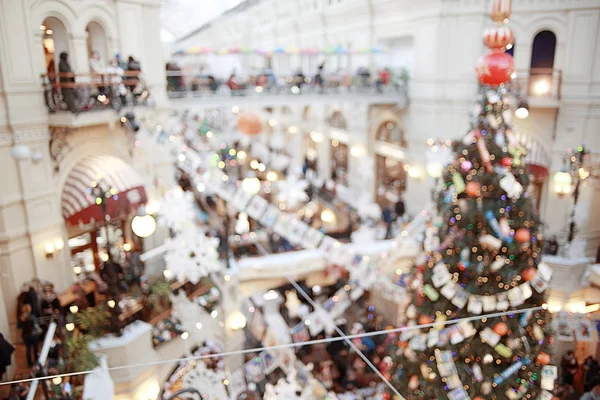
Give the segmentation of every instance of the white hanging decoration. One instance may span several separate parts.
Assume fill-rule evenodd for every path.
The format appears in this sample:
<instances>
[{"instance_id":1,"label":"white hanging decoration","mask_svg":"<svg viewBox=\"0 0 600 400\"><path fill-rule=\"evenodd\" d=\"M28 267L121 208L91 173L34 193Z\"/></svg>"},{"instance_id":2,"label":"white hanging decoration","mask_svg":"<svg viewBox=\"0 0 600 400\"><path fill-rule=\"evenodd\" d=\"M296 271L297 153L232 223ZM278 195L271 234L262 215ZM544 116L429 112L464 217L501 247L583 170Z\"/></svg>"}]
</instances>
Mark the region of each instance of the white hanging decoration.
<instances>
[{"instance_id":1,"label":"white hanging decoration","mask_svg":"<svg viewBox=\"0 0 600 400\"><path fill-rule=\"evenodd\" d=\"M507 194L510 198L515 199L519 199L523 191L523 187L516 179L512 173L508 173L500 179L500 186Z\"/></svg>"},{"instance_id":2,"label":"white hanging decoration","mask_svg":"<svg viewBox=\"0 0 600 400\"><path fill-rule=\"evenodd\" d=\"M364 224L359 227L359 229L351 234L351 241L354 243L360 243L360 244L373 242L377 240L376 233L377 235L377 230Z\"/></svg>"},{"instance_id":3,"label":"white hanging decoration","mask_svg":"<svg viewBox=\"0 0 600 400\"><path fill-rule=\"evenodd\" d=\"M170 228L177 232L181 232L187 226L191 223L193 223L194 215L194 198L193 193L183 191L178 187L168 191L163 198L160 204L158 219L158 223L162 225Z\"/></svg>"},{"instance_id":4,"label":"white hanging decoration","mask_svg":"<svg viewBox=\"0 0 600 400\"><path fill-rule=\"evenodd\" d=\"M305 400L314 399L317 394L313 392L313 388L312 382L315 378L310 378L308 383L304 387L300 386L296 368L290 368L286 377L279 380L276 385L268 384L266 385L265 390L264 400ZM329 397L333 400L336 399Z\"/></svg>"},{"instance_id":5,"label":"white hanging decoration","mask_svg":"<svg viewBox=\"0 0 600 400\"><path fill-rule=\"evenodd\" d=\"M249 231L249 226L248 215L244 212L240 212L235 227L235 231L237 234L241 234L248 233Z\"/></svg>"},{"instance_id":6,"label":"white hanging decoration","mask_svg":"<svg viewBox=\"0 0 600 400\"><path fill-rule=\"evenodd\" d=\"M378 220L381 216L381 208L377 203L373 201L371 197L368 193L364 193L358 200L356 204L356 208L357 212L361 219L369 219Z\"/></svg>"},{"instance_id":7,"label":"white hanging decoration","mask_svg":"<svg viewBox=\"0 0 600 400\"><path fill-rule=\"evenodd\" d=\"M179 234L174 238L166 240L165 244L168 249L165 255L166 268L172 276L182 283L188 280L195 285L202 278L221 269L217 247L220 239L208 237L202 232L196 229L188 229Z\"/></svg>"},{"instance_id":8,"label":"white hanging decoration","mask_svg":"<svg viewBox=\"0 0 600 400\"><path fill-rule=\"evenodd\" d=\"M213 400L230 400L223 382L226 378L224 371L217 371L208 369L203 361L198 360L195 368L186 374L183 378L183 387L197 389L206 398Z\"/></svg>"},{"instance_id":9,"label":"white hanging decoration","mask_svg":"<svg viewBox=\"0 0 600 400\"><path fill-rule=\"evenodd\" d=\"M183 330L189 333L197 329L196 326L196 319L195 317L198 313L200 306L188 298L185 292L182 290L176 295L170 295L170 299L172 304L172 316L181 323Z\"/></svg>"},{"instance_id":10,"label":"white hanging decoration","mask_svg":"<svg viewBox=\"0 0 600 400\"><path fill-rule=\"evenodd\" d=\"M299 203L308 201L309 197L306 193L306 189L308 188L308 181L300 179L295 175L289 175L286 180L281 180L277 182L278 194L278 199L281 201L285 201L287 206L292 209L297 207Z\"/></svg>"},{"instance_id":11,"label":"white hanging decoration","mask_svg":"<svg viewBox=\"0 0 600 400\"><path fill-rule=\"evenodd\" d=\"M300 315L300 307L302 303L299 299L295 290L290 290L285 292L286 298L285 305L289 315L293 318Z\"/></svg>"}]
</instances>

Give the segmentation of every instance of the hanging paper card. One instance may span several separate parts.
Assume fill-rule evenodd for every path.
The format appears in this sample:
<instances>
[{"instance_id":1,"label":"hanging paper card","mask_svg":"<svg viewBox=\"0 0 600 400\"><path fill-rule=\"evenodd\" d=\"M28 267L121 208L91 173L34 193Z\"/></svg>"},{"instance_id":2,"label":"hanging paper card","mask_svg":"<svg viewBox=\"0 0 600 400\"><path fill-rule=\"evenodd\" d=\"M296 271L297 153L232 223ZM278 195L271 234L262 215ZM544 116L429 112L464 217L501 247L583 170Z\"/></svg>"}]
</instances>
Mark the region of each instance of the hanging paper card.
<instances>
[{"instance_id":1,"label":"hanging paper card","mask_svg":"<svg viewBox=\"0 0 600 400\"><path fill-rule=\"evenodd\" d=\"M467 310L469 313L476 314L478 315L482 313L483 309L481 298L480 296L472 295L469 298Z\"/></svg>"},{"instance_id":2,"label":"hanging paper card","mask_svg":"<svg viewBox=\"0 0 600 400\"><path fill-rule=\"evenodd\" d=\"M430 330L428 334L427 347L432 348L430 347L436 346L439 342L439 338L440 336L439 331L433 329L431 330Z\"/></svg>"},{"instance_id":3,"label":"hanging paper card","mask_svg":"<svg viewBox=\"0 0 600 400\"><path fill-rule=\"evenodd\" d=\"M432 276L432 282L434 287L438 288L444 285L449 282L451 278L451 274L446 270L446 271L435 273Z\"/></svg>"},{"instance_id":4,"label":"hanging paper card","mask_svg":"<svg viewBox=\"0 0 600 400\"><path fill-rule=\"evenodd\" d=\"M239 187L233 196L231 200L231 204L239 211L244 211L249 203L253 195L249 193L241 187Z\"/></svg>"},{"instance_id":5,"label":"hanging paper card","mask_svg":"<svg viewBox=\"0 0 600 400\"><path fill-rule=\"evenodd\" d=\"M275 206L273 205L269 205L261 218L259 222L264 226L268 228L271 228L276 223L277 219L281 213L279 209Z\"/></svg>"},{"instance_id":6,"label":"hanging paper card","mask_svg":"<svg viewBox=\"0 0 600 400\"><path fill-rule=\"evenodd\" d=\"M485 342L492 347L496 346L500 340L501 337L489 327L487 327L482 331L480 333L481 340Z\"/></svg>"},{"instance_id":7,"label":"hanging paper card","mask_svg":"<svg viewBox=\"0 0 600 400\"><path fill-rule=\"evenodd\" d=\"M459 194L464 192L466 187L464 180L461 174L457 172L456 172L452 174L452 179L456 193Z\"/></svg>"},{"instance_id":8,"label":"hanging paper card","mask_svg":"<svg viewBox=\"0 0 600 400\"><path fill-rule=\"evenodd\" d=\"M222 198L227 201L231 201L239 188L232 182L228 182L221 186L220 187L221 189L219 193Z\"/></svg>"},{"instance_id":9,"label":"hanging paper card","mask_svg":"<svg viewBox=\"0 0 600 400\"><path fill-rule=\"evenodd\" d=\"M310 336L305 324L303 320L292 328L291 329L291 334L292 338L295 343L302 342L310 340Z\"/></svg>"},{"instance_id":10,"label":"hanging paper card","mask_svg":"<svg viewBox=\"0 0 600 400\"><path fill-rule=\"evenodd\" d=\"M277 360L276 359L273 354L268 351L265 350L260 353L259 356L263 370L265 375L267 375L274 371L278 366Z\"/></svg>"},{"instance_id":11,"label":"hanging paper card","mask_svg":"<svg viewBox=\"0 0 600 400\"><path fill-rule=\"evenodd\" d=\"M280 213L279 217L278 217L277 221L273 227L274 232L278 234L278 235L287 239L290 235L291 221L291 216L286 213Z\"/></svg>"},{"instance_id":12,"label":"hanging paper card","mask_svg":"<svg viewBox=\"0 0 600 400\"><path fill-rule=\"evenodd\" d=\"M313 228L309 227L305 233L302 238L302 247L309 249L313 249L318 247L324 235L323 233Z\"/></svg>"},{"instance_id":13,"label":"hanging paper card","mask_svg":"<svg viewBox=\"0 0 600 400\"><path fill-rule=\"evenodd\" d=\"M249 216L254 219L258 221L263 215L268 208L269 204L265 199L259 196L253 196L248 205L246 211Z\"/></svg>"},{"instance_id":14,"label":"hanging paper card","mask_svg":"<svg viewBox=\"0 0 600 400\"><path fill-rule=\"evenodd\" d=\"M468 394L464 388L460 387L455 389L448 393L448 399L451 400L469 400L471 399Z\"/></svg>"},{"instance_id":15,"label":"hanging paper card","mask_svg":"<svg viewBox=\"0 0 600 400\"><path fill-rule=\"evenodd\" d=\"M557 372L557 368L558 367L554 366L547 365L542 367L541 376L541 381L540 385L543 390L553 390L555 385L555 381L558 375Z\"/></svg>"},{"instance_id":16,"label":"hanging paper card","mask_svg":"<svg viewBox=\"0 0 600 400\"><path fill-rule=\"evenodd\" d=\"M461 321L461 322L457 324L457 327L461 333L465 338L469 338L475 335L477 332L472 323L467 321Z\"/></svg>"},{"instance_id":17,"label":"hanging paper card","mask_svg":"<svg viewBox=\"0 0 600 400\"><path fill-rule=\"evenodd\" d=\"M498 294L496 300L496 310L501 311L502 311L506 310L509 306L508 298L507 294L503 293L502 294Z\"/></svg>"},{"instance_id":18,"label":"hanging paper card","mask_svg":"<svg viewBox=\"0 0 600 400\"><path fill-rule=\"evenodd\" d=\"M517 307L522 304L523 304L525 300L523 296L523 293L520 287L516 287L512 289L510 289L507 293L509 302L512 307Z\"/></svg>"},{"instance_id":19,"label":"hanging paper card","mask_svg":"<svg viewBox=\"0 0 600 400\"><path fill-rule=\"evenodd\" d=\"M441 294L445 297L450 300L455 296L458 290L459 286L454 282L450 281L440 290Z\"/></svg>"},{"instance_id":20,"label":"hanging paper card","mask_svg":"<svg viewBox=\"0 0 600 400\"><path fill-rule=\"evenodd\" d=\"M540 274L538 272L530 282L532 288L536 290L536 292L541 293L542 293L547 289L548 285L548 281L542 278Z\"/></svg>"},{"instance_id":21,"label":"hanging paper card","mask_svg":"<svg viewBox=\"0 0 600 400\"><path fill-rule=\"evenodd\" d=\"M293 243L298 244L302 243L302 238L309 228L307 224L294 218L291 222L289 238Z\"/></svg>"},{"instance_id":22,"label":"hanging paper card","mask_svg":"<svg viewBox=\"0 0 600 400\"><path fill-rule=\"evenodd\" d=\"M260 358L258 357L254 357L244 365L245 375L246 375L246 379L253 383L257 383L263 380L265 377L261 363Z\"/></svg>"},{"instance_id":23,"label":"hanging paper card","mask_svg":"<svg viewBox=\"0 0 600 400\"><path fill-rule=\"evenodd\" d=\"M462 383L459 378L458 374L454 374L447 377L446 382L446 386L451 389L455 389L459 388L462 389ZM468 394L467 397L458 397L456 398L461 398L468 399ZM462 396L462 394L459 395Z\"/></svg>"},{"instance_id":24,"label":"hanging paper card","mask_svg":"<svg viewBox=\"0 0 600 400\"><path fill-rule=\"evenodd\" d=\"M424 334L420 334L420 335L415 336L410 340L409 344L410 348L416 351L422 351L426 350L427 346L427 342L428 336Z\"/></svg>"},{"instance_id":25,"label":"hanging paper card","mask_svg":"<svg viewBox=\"0 0 600 400\"><path fill-rule=\"evenodd\" d=\"M482 303L484 312L491 312L496 310L496 297L494 296L481 296Z\"/></svg>"},{"instance_id":26,"label":"hanging paper card","mask_svg":"<svg viewBox=\"0 0 600 400\"><path fill-rule=\"evenodd\" d=\"M457 326L452 326L454 327L449 328L448 333L450 341L451 344L455 345L460 343L464 341L465 338L460 331Z\"/></svg>"},{"instance_id":27,"label":"hanging paper card","mask_svg":"<svg viewBox=\"0 0 600 400\"><path fill-rule=\"evenodd\" d=\"M519 287L521 290L524 301L525 300L529 299L532 295L532 290L530 285L527 281L526 283L520 285Z\"/></svg>"},{"instance_id":28,"label":"hanging paper card","mask_svg":"<svg viewBox=\"0 0 600 400\"><path fill-rule=\"evenodd\" d=\"M467 303L468 299L468 292L467 292L459 286L459 288L456 294L452 299L451 302L459 309L460 309L464 308Z\"/></svg>"},{"instance_id":29,"label":"hanging paper card","mask_svg":"<svg viewBox=\"0 0 600 400\"><path fill-rule=\"evenodd\" d=\"M438 363L437 366L439 375L443 377L447 377L456 374L457 372L454 362L447 362L445 363Z\"/></svg>"},{"instance_id":30,"label":"hanging paper card","mask_svg":"<svg viewBox=\"0 0 600 400\"><path fill-rule=\"evenodd\" d=\"M580 319L575 321L575 339L579 342L592 342L592 333L594 329L590 321L586 319Z\"/></svg>"}]
</instances>

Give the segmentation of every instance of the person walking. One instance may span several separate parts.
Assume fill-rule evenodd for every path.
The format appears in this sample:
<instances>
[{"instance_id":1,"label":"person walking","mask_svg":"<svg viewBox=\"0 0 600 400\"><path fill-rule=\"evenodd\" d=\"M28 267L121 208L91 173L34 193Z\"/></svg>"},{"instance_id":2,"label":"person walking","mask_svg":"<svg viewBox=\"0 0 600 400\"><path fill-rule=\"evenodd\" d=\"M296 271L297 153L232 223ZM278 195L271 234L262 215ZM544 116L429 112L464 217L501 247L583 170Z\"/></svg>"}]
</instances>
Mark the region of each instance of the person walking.
<instances>
[{"instance_id":1,"label":"person walking","mask_svg":"<svg viewBox=\"0 0 600 400\"><path fill-rule=\"evenodd\" d=\"M33 315L31 305L27 304L24 304L21 309L21 314L18 321L18 326L22 331L22 338L26 348L26 355L28 366L31 367L34 365L37 358L39 336L42 331L38 324L36 317Z\"/></svg>"}]
</instances>

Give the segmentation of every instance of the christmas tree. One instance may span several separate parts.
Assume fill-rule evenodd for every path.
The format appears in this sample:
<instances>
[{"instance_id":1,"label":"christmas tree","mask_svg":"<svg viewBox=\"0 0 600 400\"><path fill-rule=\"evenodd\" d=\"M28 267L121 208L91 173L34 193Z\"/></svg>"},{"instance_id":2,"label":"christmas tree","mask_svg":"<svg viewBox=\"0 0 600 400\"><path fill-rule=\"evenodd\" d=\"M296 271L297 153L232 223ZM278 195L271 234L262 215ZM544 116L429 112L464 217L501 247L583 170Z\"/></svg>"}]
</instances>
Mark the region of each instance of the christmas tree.
<instances>
[{"instance_id":1,"label":"christmas tree","mask_svg":"<svg viewBox=\"0 0 600 400\"><path fill-rule=\"evenodd\" d=\"M406 399L505 399L550 398L556 369L548 365L551 360L549 348L553 341L549 329L550 316L544 306L544 293L552 271L540 260L542 252L542 234L534 206L525 189L529 184L529 175L524 162L525 150L520 145L510 125L514 100L508 84L514 71L512 57L503 51L512 41L512 34L505 24L510 13L510 0L493 0L491 15L496 24L484 33L484 42L493 51L481 59L477 68L481 88L478 95L470 131L452 147L456 156L447 167L439 183L435 198L438 210L437 218L429 229L438 231L440 243L418 262L413 282L413 303L407 310L408 326L430 324L426 329L414 329L403 332L394 351L397 370L393 383Z\"/></svg>"}]
</instances>

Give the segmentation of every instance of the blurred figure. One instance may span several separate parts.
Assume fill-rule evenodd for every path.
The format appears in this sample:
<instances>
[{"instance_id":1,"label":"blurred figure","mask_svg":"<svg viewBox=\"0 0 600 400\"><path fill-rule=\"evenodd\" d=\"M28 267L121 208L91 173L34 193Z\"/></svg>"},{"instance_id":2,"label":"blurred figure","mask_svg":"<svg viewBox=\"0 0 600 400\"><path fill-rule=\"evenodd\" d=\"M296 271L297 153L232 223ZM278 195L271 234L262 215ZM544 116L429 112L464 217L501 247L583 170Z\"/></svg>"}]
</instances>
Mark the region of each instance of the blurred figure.
<instances>
[{"instance_id":1,"label":"blurred figure","mask_svg":"<svg viewBox=\"0 0 600 400\"><path fill-rule=\"evenodd\" d=\"M570 350L562 357L561 364L560 363L563 382L564 384L573 385L574 383L574 377L577 372L578 368L578 363L574 351Z\"/></svg>"},{"instance_id":2,"label":"blurred figure","mask_svg":"<svg viewBox=\"0 0 600 400\"><path fill-rule=\"evenodd\" d=\"M600 400L600 384L596 384L589 392L585 393L581 399L582 400Z\"/></svg>"},{"instance_id":3,"label":"blurred figure","mask_svg":"<svg viewBox=\"0 0 600 400\"><path fill-rule=\"evenodd\" d=\"M596 385L600 383L599 375L600 373L600 366L597 360L590 356L584 361L583 367L584 377L584 391L587 392L591 391Z\"/></svg>"},{"instance_id":4,"label":"blurred figure","mask_svg":"<svg viewBox=\"0 0 600 400\"><path fill-rule=\"evenodd\" d=\"M379 71L379 76L376 84L377 90L380 93L384 92L383 91L383 87L388 85L390 81L390 72L388 68L383 69Z\"/></svg>"},{"instance_id":5,"label":"blurred figure","mask_svg":"<svg viewBox=\"0 0 600 400\"><path fill-rule=\"evenodd\" d=\"M322 92L324 87L324 75L323 77L325 61L324 63L323 61L317 68L317 72L315 76L315 87L316 85L319 89L321 93Z\"/></svg>"},{"instance_id":6,"label":"blurred figure","mask_svg":"<svg viewBox=\"0 0 600 400\"><path fill-rule=\"evenodd\" d=\"M139 62L135 60L133 56L129 56L127 66L127 72L128 70L127 78L128 84L127 86L132 93L133 94L136 87L140 79L139 76L141 72L141 66Z\"/></svg>"},{"instance_id":7,"label":"blurred figure","mask_svg":"<svg viewBox=\"0 0 600 400\"><path fill-rule=\"evenodd\" d=\"M28 304L24 304L21 309L21 313L18 320L18 326L22 331L22 338L26 348L26 355L28 366L32 367L37 359L39 334L41 334L41 330L38 325L36 317L32 313L32 307Z\"/></svg>"},{"instance_id":8,"label":"blurred figure","mask_svg":"<svg viewBox=\"0 0 600 400\"><path fill-rule=\"evenodd\" d=\"M91 54L89 61L90 71L96 74L104 74L106 66L99 52L94 50Z\"/></svg>"},{"instance_id":9,"label":"blurred figure","mask_svg":"<svg viewBox=\"0 0 600 400\"><path fill-rule=\"evenodd\" d=\"M75 81L75 77L70 65L67 51L60 54L59 70L59 74L61 85L65 85L67 87L61 87L62 96L68 108L71 112L78 113L79 109L78 105L79 101L79 96L77 91L74 87Z\"/></svg>"}]
</instances>

